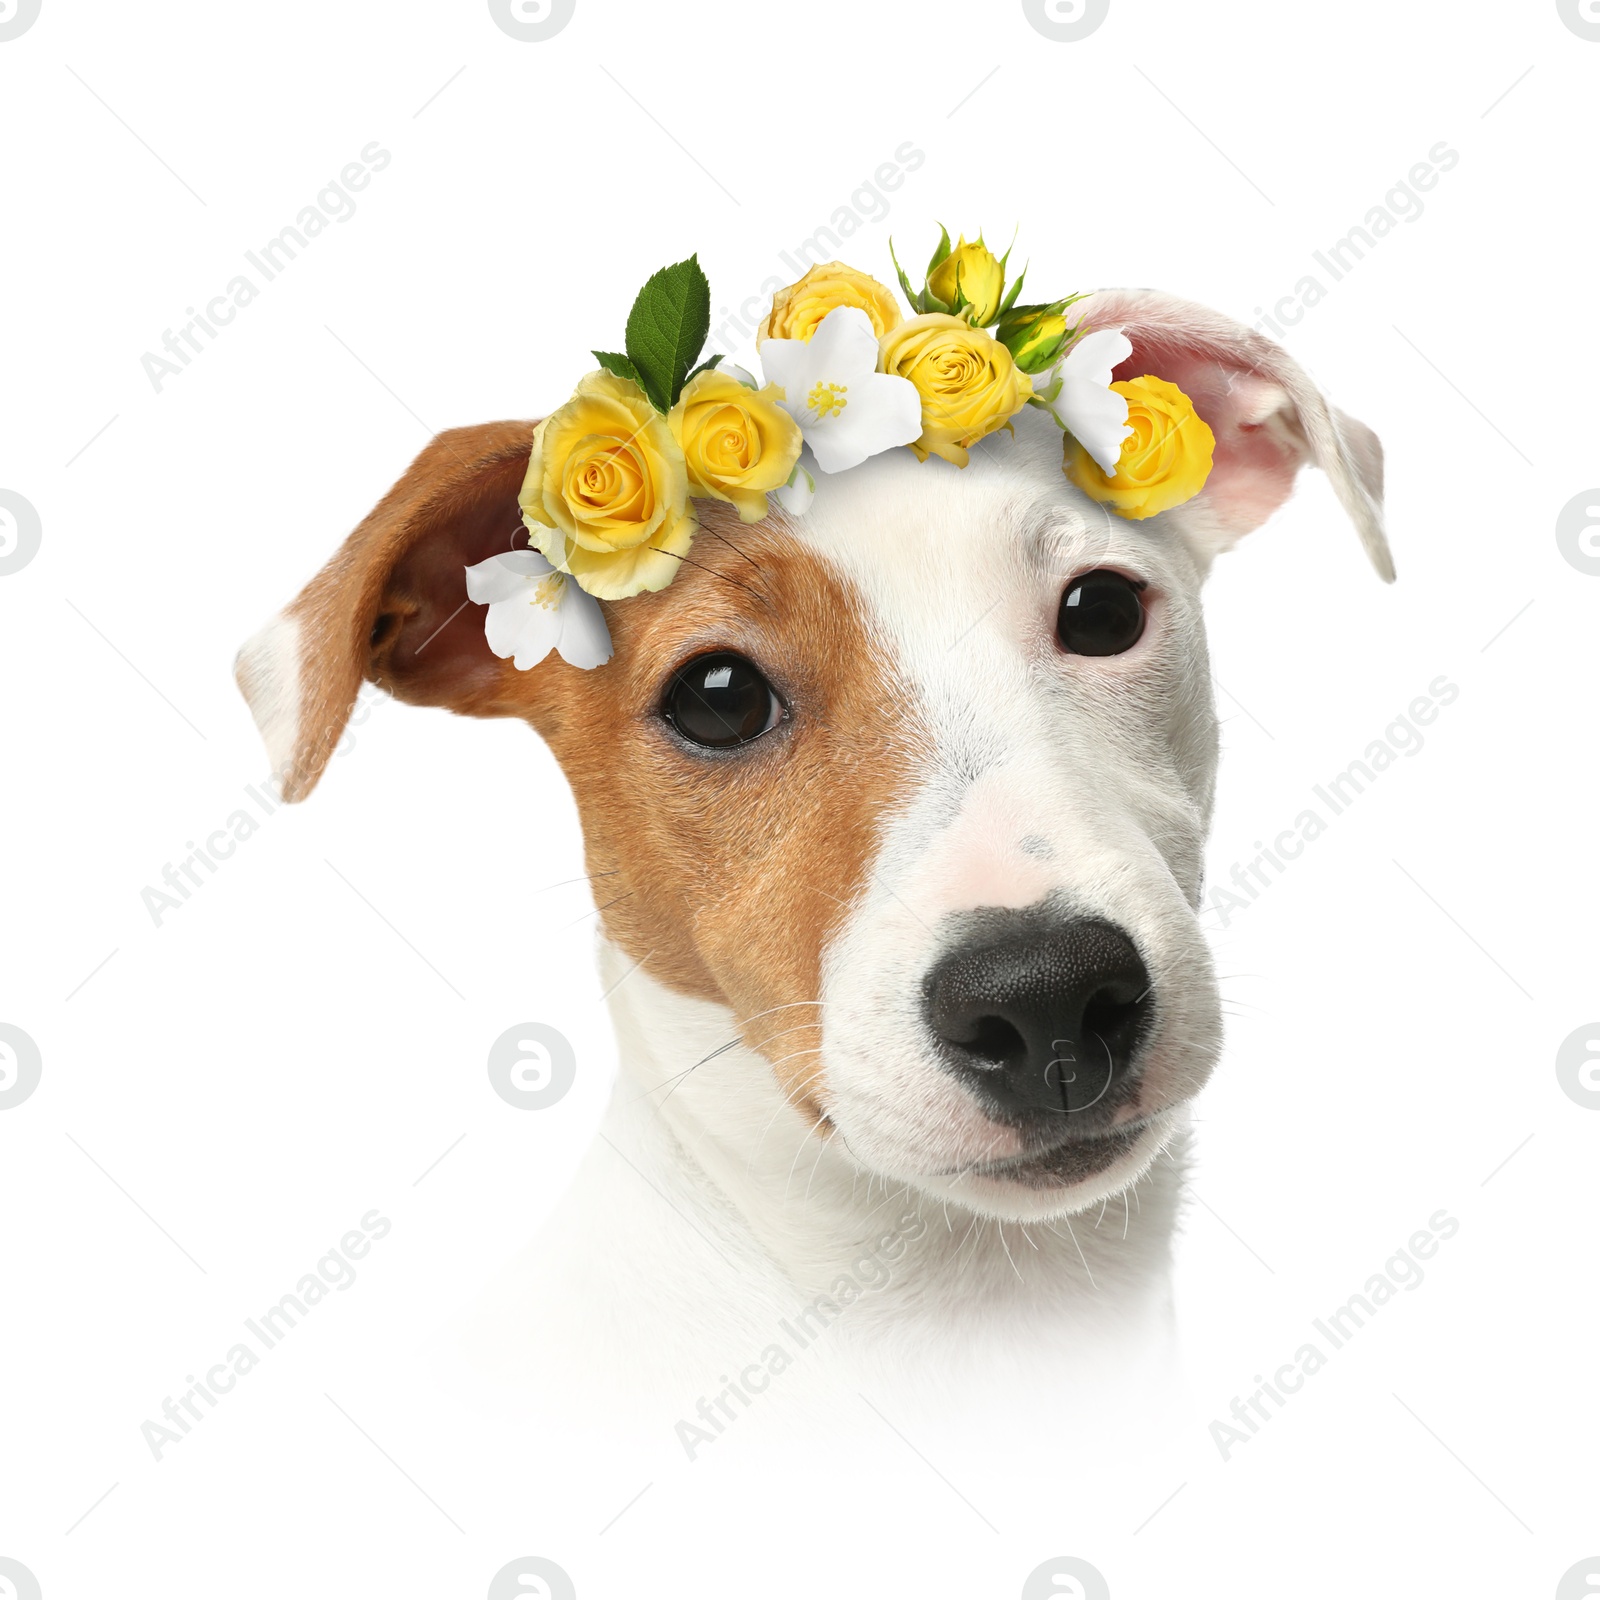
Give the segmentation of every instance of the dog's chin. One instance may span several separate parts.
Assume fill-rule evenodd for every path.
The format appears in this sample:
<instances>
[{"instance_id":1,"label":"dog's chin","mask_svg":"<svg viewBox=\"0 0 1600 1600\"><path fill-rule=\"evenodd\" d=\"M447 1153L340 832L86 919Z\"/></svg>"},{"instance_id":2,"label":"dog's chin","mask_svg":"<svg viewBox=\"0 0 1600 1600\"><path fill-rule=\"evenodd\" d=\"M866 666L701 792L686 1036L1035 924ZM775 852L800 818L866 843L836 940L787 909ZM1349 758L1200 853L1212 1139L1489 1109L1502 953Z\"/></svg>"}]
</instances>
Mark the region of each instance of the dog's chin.
<instances>
[{"instance_id":1,"label":"dog's chin","mask_svg":"<svg viewBox=\"0 0 1600 1600\"><path fill-rule=\"evenodd\" d=\"M1149 1170L1175 1129L1177 1112L1168 1110L1128 1128L1069 1140L1043 1151L920 1178L916 1185L940 1200L953 1202L974 1213L1002 1221L1044 1220L1086 1210L1127 1189Z\"/></svg>"}]
</instances>

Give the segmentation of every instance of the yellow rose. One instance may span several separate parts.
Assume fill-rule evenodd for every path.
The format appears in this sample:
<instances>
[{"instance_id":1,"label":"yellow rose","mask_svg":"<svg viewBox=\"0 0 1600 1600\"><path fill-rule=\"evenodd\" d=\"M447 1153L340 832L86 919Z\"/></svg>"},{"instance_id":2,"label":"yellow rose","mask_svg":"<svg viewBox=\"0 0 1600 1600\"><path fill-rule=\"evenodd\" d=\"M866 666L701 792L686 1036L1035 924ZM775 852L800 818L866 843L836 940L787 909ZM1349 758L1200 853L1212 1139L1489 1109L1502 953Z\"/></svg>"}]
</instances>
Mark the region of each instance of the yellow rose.
<instances>
[{"instance_id":1,"label":"yellow rose","mask_svg":"<svg viewBox=\"0 0 1600 1600\"><path fill-rule=\"evenodd\" d=\"M692 540L696 520L689 504L686 462L665 417L656 412L635 383L603 370L584 376L571 399L537 427L519 503L534 546L556 567L573 575L584 591L612 601L671 583Z\"/></svg>"},{"instance_id":2,"label":"yellow rose","mask_svg":"<svg viewBox=\"0 0 1600 1600\"><path fill-rule=\"evenodd\" d=\"M1134 430L1123 443L1115 474L1108 477L1070 434L1064 442L1064 473L1095 501L1106 504L1126 518L1142 520L1187 501L1203 489L1213 465L1214 435L1182 390L1158 377L1147 375L1109 385L1129 401L1127 424Z\"/></svg>"},{"instance_id":3,"label":"yellow rose","mask_svg":"<svg viewBox=\"0 0 1600 1600\"><path fill-rule=\"evenodd\" d=\"M811 267L800 281L778 292L757 333L757 345L769 338L809 341L824 316L841 305L865 310L879 338L900 323L901 315L891 290L875 279L837 261Z\"/></svg>"},{"instance_id":4,"label":"yellow rose","mask_svg":"<svg viewBox=\"0 0 1600 1600\"><path fill-rule=\"evenodd\" d=\"M776 403L783 391L771 383L757 392L713 368L697 374L685 387L667 419L686 460L690 493L732 503L745 523L759 521L767 514L767 491L781 487L791 475L802 446L802 432L791 416Z\"/></svg>"},{"instance_id":5,"label":"yellow rose","mask_svg":"<svg viewBox=\"0 0 1600 1600\"><path fill-rule=\"evenodd\" d=\"M926 286L939 300L950 306L955 306L958 288L969 303L961 314L977 326L985 326L997 317L1003 296L1005 275L1003 266L980 239L970 244L962 237L955 248L929 275Z\"/></svg>"},{"instance_id":6,"label":"yellow rose","mask_svg":"<svg viewBox=\"0 0 1600 1600\"><path fill-rule=\"evenodd\" d=\"M929 312L910 319L880 340L879 370L911 381L921 397L923 432L910 446L923 461L933 452L963 468L968 462L968 446L1005 425L1033 394L1031 382L1016 366L1006 346L960 317Z\"/></svg>"}]
</instances>

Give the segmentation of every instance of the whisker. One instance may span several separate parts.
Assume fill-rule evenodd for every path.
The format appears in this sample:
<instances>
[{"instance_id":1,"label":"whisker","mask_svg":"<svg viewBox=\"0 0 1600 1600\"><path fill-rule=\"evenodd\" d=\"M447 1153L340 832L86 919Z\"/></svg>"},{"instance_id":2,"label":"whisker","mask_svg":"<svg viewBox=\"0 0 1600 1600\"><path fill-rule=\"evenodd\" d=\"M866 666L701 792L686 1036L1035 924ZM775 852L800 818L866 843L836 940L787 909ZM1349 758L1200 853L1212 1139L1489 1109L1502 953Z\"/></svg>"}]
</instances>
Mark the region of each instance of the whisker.
<instances>
[{"instance_id":1,"label":"whisker","mask_svg":"<svg viewBox=\"0 0 1600 1600\"><path fill-rule=\"evenodd\" d=\"M823 1155L826 1151L828 1142L825 1137L817 1141L817 1154L812 1167L803 1196L803 1201L808 1203L812 1183L815 1177Z\"/></svg>"},{"instance_id":2,"label":"whisker","mask_svg":"<svg viewBox=\"0 0 1600 1600\"><path fill-rule=\"evenodd\" d=\"M756 561L736 544L715 529L703 524L702 529L718 539L751 565L759 572L764 571L760 564Z\"/></svg>"},{"instance_id":3,"label":"whisker","mask_svg":"<svg viewBox=\"0 0 1600 1600\"><path fill-rule=\"evenodd\" d=\"M960 1243L957 1247L957 1255L958 1261L965 1247L966 1241L972 1234L974 1228L978 1226L979 1218L975 1212L969 1222L969 1226Z\"/></svg>"},{"instance_id":4,"label":"whisker","mask_svg":"<svg viewBox=\"0 0 1600 1600\"><path fill-rule=\"evenodd\" d=\"M806 1130L797 1149L786 1180L784 1199L787 1203L789 1188L794 1174L794 1170L805 1147L806 1142L825 1119L820 1117Z\"/></svg>"},{"instance_id":5,"label":"whisker","mask_svg":"<svg viewBox=\"0 0 1600 1600\"><path fill-rule=\"evenodd\" d=\"M613 906L631 897L634 891L625 891L624 893L563 925L557 932L563 932L592 917L600 915Z\"/></svg>"},{"instance_id":6,"label":"whisker","mask_svg":"<svg viewBox=\"0 0 1600 1600\"><path fill-rule=\"evenodd\" d=\"M777 1119L786 1109L798 1110L793 1098L794 1093L802 1093L823 1076L823 1069L819 1067L799 1084L794 1091L780 1086L780 1099L763 1128L747 1164L747 1171L753 1172L755 1162L768 1135Z\"/></svg>"},{"instance_id":7,"label":"whisker","mask_svg":"<svg viewBox=\"0 0 1600 1600\"><path fill-rule=\"evenodd\" d=\"M822 1007L824 1003L819 1000L803 1000L772 1007L740 1020L735 1025L742 1029L754 1021L777 1012L802 1006L811 1006Z\"/></svg>"},{"instance_id":8,"label":"whisker","mask_svg":"<svg viewBox=\"0 0 1600 1600\"><path fill-rule=\"evenodd\" d=\"M661 1104L689 1074L705 1064L739 1045L743 1041L737 1037L711 1051L691 1066L663 1081L636 1098L634 1103L655 1093L667 1084L673 1085Z\"/></svg>"},{"instance_id":9,"label":"whisker","mask_svg":"<svg viewBox=\"0 0 1600 1600\"><path fill-rule=\"evenodd\" d=\"M775 1068L789 1061L811 1055L817 1055L822 1053L822 1046L801 1049L787 1053L783 1056L770 1061L769 1065Z\"/></svg>"},{"instance_id":10,"label":"whisker","mask_svg":"<svg viewBox=\"0 0 1600 1600\"><path fill-rule=\"evenodd\" d=\"M1090 1282L1092 1289L1098 1292L1098 1288L1086 1258L1078 1241L1069 1216L1061 1218L1066 1224L1067 1228Z\"/></svg>"},{"instance_id":11,"label":"whisker","mask_svg":"<svg viewBox=\"0 0 1600 1600\"><path fill-rule=\"evenodd\" d=\"M541 893L554 888L590 882L594 879L618 875L622 869L613 869L607 872L588 874L584 876L547 885L535 892Z\"/></svg>"},{"instance_id":12,"label":"whisker","mask_svg":"<svg viewBox=\"0 0 1600 1600\"><path fill-rule=\"evenodd\" d=\"M768 1035L763 1039L752 1044L751 1048L762 1052L773 1040L794 1032L817 1027L818 1025L814 1020L787 1028L778 1030Z\"/></svg>"},{"instance_id":13,"label":"whisker","mask_svg":"<svg viewBox=\"0 0 1600 1600\"><path fill-rule=\"evenodd\" d=\"M999 1238L1006 1257L1019 1281L1024 1282L1023 1276L1017 1266L1005 1237L1004 1222L998 1222L998 1229Z\"/></svg>"},{"instance_id":14,"label":"whisker","mask_svg":"<svg viewBox=\"0 0 1600 1600\"><path fill-rule=\"evenodd\" d=\"M659 553L670 556L685 564L703 571L711 576L743 590L771 610L771 600L748 585L684 556L670 551L663 550Z\"/></svg>"}]
</instances>

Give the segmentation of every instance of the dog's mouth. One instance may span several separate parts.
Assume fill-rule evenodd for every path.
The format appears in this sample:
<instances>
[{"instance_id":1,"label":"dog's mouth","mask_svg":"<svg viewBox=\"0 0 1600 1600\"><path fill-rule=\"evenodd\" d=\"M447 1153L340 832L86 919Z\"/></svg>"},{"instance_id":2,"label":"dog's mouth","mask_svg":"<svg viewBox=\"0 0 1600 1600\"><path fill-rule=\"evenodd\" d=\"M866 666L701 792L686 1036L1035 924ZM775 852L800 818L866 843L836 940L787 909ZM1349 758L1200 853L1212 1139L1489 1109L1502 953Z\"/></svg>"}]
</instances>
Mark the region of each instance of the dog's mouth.
<instances>
[{"instance_id":1,"label":"dog's mouth","mask_svg":"<svg viewBox=\"0 0 1600 1600\"><path fill-rule=\"evenodd\" d=\"M1110 1132L1068 1138L1045 1148L1010 1157L950 1168L930 1175L942 1179L979 1179L1037 1189L1067 1188L1098 1176L1133 1153L1151 1128L1153 1119L1144 1118Z\"/></svg>"}]
</instances>

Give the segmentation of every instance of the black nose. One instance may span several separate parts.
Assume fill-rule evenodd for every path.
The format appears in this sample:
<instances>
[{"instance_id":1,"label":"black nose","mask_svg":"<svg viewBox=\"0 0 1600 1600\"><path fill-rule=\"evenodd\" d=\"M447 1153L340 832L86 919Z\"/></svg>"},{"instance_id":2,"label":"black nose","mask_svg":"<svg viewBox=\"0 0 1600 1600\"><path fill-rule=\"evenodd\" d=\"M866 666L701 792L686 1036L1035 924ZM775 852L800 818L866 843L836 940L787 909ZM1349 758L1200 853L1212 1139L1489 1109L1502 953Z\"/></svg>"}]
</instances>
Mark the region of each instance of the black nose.
<instances>
[{"instance_id":1,"label":"black nose","mask_svg":"<svg viewBox=\"0 0 1600 1600\"><path fill-rule=\"evenodd\" d=\"M1150 986L1148 971L1130 937L1109 922L1087 918L1044 925L1020 912L1014 925L988 923L984 935L942 957L929 978L926 993L929 1020L955 1070L1002 1116L1085 1111L1104 1101L1115 1082L1126 1076L1147 1022Z\"/></svg>"}]
</instances>

